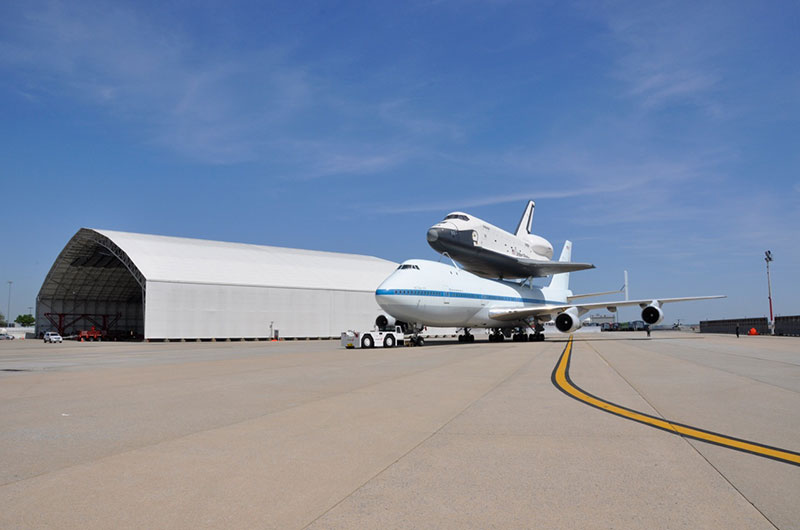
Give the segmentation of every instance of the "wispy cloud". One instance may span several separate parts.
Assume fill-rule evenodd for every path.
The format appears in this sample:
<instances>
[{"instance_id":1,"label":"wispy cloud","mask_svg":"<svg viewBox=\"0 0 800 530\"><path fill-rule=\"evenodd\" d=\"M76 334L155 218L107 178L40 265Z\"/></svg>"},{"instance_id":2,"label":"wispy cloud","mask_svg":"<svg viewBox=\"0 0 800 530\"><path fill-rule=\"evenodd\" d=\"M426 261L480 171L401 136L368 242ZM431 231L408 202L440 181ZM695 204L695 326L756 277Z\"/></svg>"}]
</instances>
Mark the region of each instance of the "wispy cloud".
<instances>
[{"instance_id":1,"label":"wispy cloud","mask_svg":"<svg viewBox=\"0 0 800 530\"><path fill-rule=\"evenodd\" d=\"M361 142L361 130L347 131L347 127L378 130L387 137L397 130L412 138L434 134L458 135L457 129L434 120L420 117L401 100L365 101L339 90L313 69L320 64L298 60L291 46L281 42L254 49L228 50L221 45L208 52L194 36L171 27L165 19L151 20L146 10L137 11L129 7L54 2L25 4L12 20L7 20L0 41L0 71L13 72L18 94L32 102L45 98L65 98L96 106L139 131L143 139L196 161L213 164L265 161L292 168L292 177L300 179L381 171L401 163L413 149L396 141L382 142L379 137ZM326 119L330 122L327 130L321 127Z\"/></svg>"},{"instance_id":2,"label":"wispy cloud","mask_svg":"<svg viewBox=\"0 0 800 530\"><path fill-rule=\"evenodd\" d=\"M614 74L628 85L628 96L638 99L645 108L656 108L675 103L692 103L713 113L721 112L720 103L714 97L714 91L722 80L718 59L723 52L726 39L720 38L730 22L727 6L699 5L676 6L671 2L649 2L636 4L619 4L599 14L606 22L611 35L621 46Z\"/></svg>"},{"instance_id":3,"label":"wispy cloud","mask_svg":"<svg viewBox=\"0 0 800 530\"><path fill-rule=\"evenodd\" d=\"M53 97L73 98L102 107L122 119L149 128L152 141L204 162L229 163L253 159L279 126L297 109L307 107L312 89L305 70L288 61L286 50L274 49L247 53L207 55L199 52L186 35L148 20L144 14L125 7L51 2L39 5L32 2L19 18L19 27L7 32L0 45L0 66L14 68L28 88Z\"/></svg>"},{"instance_id":4,"label":"wispy cloud","mask_svg":"<svg viewBox=\"0 0 800 530\"><path fill-rule=\"evenodd\" d=\"M446 212L463 209L516 202L533 198L538 199L560 199L606 193L610 193L607 188L585 188L560 191L545 191L533 189L505 194L463 198L452 198L442 201L394 207L382 207L373 211L390 214L397 214L435 211Z\"/></svg>"},{"instance_id":5,"label":"wispy cloud","mask_svg":"<svg viewBox=\"0 0 800 530\"><path fill-rule=\"evenodd\" d=\"M294 162L295 168L291 175L283 175L293 180L310 180L339 175L359 175L380 173L400 165L413 156L408 147L386 143L374 143L341 140L297 141L283 140L280 150L286 153L297 153ZM300 160L304 156L306 160Z\"/></svg>"}]
</instances>

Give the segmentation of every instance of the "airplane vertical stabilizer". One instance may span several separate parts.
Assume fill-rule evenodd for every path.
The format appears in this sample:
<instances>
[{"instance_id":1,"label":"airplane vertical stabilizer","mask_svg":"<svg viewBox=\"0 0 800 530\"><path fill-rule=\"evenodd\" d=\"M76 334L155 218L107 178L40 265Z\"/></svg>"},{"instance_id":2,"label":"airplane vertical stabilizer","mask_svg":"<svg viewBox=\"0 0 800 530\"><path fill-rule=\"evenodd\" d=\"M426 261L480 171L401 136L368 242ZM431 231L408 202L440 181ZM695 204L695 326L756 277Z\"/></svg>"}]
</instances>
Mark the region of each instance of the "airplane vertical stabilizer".
<instances>
[{"instance_id":1,"label":"airplane vertical stabilizer","mask_svg":"<svg viewBox=\"0 0 800 530\"><path fill-rule=\"evenodd\" d=\"M535 203L531 199L528 203L516 230L515 235L518 237L529 234L531 234L532 226L532 221L535 207Z\"/></svg>"},{"instance_id":2,"label":"airplane vertical stabilizer","mask_svg":"<svg viewBox=\"0 0 800 530\"><path fill-rule=\"evenodd\" d=\"M569 272L564 273L554 274L549 285L550 288L565 291L569 291ZM559 259L559 262L571 262L572 245L572 241L566 240Z\"/></svg>"}]
</instances>

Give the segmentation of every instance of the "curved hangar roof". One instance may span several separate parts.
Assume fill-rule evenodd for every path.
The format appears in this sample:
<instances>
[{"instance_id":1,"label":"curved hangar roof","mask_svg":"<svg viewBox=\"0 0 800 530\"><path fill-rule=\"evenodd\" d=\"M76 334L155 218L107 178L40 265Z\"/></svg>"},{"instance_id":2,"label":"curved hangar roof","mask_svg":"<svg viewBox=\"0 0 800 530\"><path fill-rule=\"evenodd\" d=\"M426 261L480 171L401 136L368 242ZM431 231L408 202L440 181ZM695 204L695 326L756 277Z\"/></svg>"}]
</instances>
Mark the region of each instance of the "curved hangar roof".
<instances>
[{"instance_id":1,"label":"curved hangar roof","mask_svg":"<svg viewBox=\"0 0 800 530\"><path fill-rule=\"evenodd\" d=\"M45 282L44 291L50 280L61 283L58 278L74 265L97 268L120 268L123 264L143 288L146 282L200 283L204 284L367 291L375 289L397 265L393 262L369 256L184 238L82 228L73 237L56 260Z\"/></svg>"}]
</instances>

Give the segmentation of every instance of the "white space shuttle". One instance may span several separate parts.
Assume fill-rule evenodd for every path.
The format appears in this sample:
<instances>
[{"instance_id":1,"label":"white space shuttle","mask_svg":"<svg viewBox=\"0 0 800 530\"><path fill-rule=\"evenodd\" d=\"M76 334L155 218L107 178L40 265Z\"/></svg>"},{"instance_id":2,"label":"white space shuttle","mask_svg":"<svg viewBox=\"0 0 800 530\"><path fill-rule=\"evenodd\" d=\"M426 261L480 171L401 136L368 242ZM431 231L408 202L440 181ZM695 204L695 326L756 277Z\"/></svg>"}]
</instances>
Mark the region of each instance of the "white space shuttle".
<instances>
[{"instance_id":1,"label":"white space shuttle","mask_svg":"<svg viewBox=\"0 0 800 530\"><path fill-rule=\"evenodd\" d=\"M553 247L549 241L531 232L535 205L534 201L529 201L514 235L489 223L468 214L460 212L452 212L428 230L427 239L431 247L438 252L447 254L469 271L481 277L507 279L539 277L594 268L593 264L556 261L552 261Z\"/></svg>"}]
</instances>

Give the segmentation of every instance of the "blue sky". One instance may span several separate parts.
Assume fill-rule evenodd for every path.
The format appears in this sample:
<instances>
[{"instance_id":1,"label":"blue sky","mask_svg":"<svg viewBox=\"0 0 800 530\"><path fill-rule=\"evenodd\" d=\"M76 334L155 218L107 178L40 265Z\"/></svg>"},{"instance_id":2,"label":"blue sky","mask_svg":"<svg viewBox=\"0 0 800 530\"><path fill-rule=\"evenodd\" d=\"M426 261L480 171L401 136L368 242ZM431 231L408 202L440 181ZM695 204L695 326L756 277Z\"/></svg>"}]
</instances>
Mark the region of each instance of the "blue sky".
<instances>
[{"instance_id":1,"label":"blue sky","mask_svg":"<svg viewBox=\"0 0 800 530\"><path fill-rule=\"evenodd\" d=\"M452 210L464 210L511 231L529 198L538 201L533 229L559 248L567 237L575 242L574 260L594 262L599 269L573 274L572 288L584 292L618 288L628 268L632 297L728 294L728 300L669 306L668 321L767 314L764 250L772 249L776 313L799 314L800 138L800 8L796 2L428 2L304 3L222 2L28 2L4 2L0 8L0 159L5 231L0 258L0 311L6 313L7 280L13 280L11 316L28 311L55 256L80 227L96 228L369 254L393 260L438 257L425 240L426 229Z\"/></svg>"}]
</instances>

